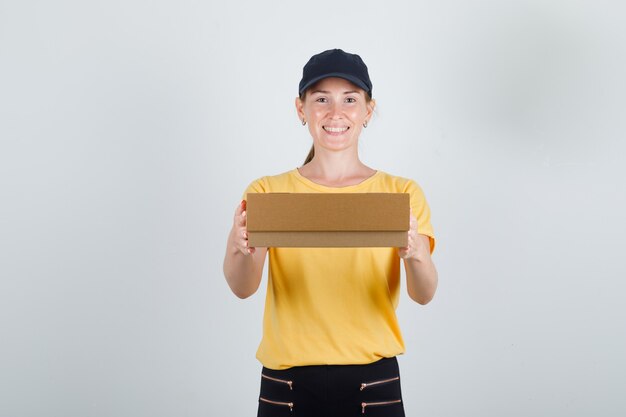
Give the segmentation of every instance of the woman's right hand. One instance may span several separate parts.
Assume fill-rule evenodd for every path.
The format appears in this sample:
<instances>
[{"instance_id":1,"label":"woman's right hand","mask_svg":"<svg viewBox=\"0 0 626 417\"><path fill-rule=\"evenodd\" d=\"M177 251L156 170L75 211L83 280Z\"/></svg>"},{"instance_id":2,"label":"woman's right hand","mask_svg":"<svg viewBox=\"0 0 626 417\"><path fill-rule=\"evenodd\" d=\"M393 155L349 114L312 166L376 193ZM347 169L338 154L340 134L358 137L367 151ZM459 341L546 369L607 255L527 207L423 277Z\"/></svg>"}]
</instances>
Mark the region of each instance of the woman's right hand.
<instances>
[{"instance_id":1,"label":"woman's right hand","mask_svg":"<svg viewBox=\"0 0 626 417\"><path fill-rule=\"evenodd\" d=\"M227 248L224 260L224 275L233 293L240 298L246 298L255 293L261 282L264 264L267 253L267 248L260 247L254 248L249 247L247 228L246 201L244 200L236 207L232 228L228 238Z\"/></svg>"},{"instance_id":2,"label":"woman's right hand","mask_svg":"<svg viewBox=\"0 0 626 417\"><path fill-rule=\"evenodd\" d=\"M246 200L242 200L235 210L233 225L230 235L230 245L246 256L254 253L256 249L248 246L247 219L246 204Z\"/></svg>"}]
</instances>

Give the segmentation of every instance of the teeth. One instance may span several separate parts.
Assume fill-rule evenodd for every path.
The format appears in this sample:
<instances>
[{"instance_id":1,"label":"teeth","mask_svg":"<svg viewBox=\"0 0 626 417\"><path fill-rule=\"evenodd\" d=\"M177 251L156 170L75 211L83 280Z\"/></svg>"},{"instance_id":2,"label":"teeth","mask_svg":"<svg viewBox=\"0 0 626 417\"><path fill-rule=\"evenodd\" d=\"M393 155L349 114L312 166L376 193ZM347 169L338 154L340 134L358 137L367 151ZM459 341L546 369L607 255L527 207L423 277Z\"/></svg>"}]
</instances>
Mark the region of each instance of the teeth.
<instances>
[{"instance_id":1,"label":"teeth","mask_svg":"<svg viewBox=\"0 0 626 417\"><path fill-rule=\"evenodd\" d=\"M324 127L325 130L329 132L337 132L335 133L343 132L349 129L348 128L348 127L339 128L333 127Z\"/></svg>"}]
</instances>

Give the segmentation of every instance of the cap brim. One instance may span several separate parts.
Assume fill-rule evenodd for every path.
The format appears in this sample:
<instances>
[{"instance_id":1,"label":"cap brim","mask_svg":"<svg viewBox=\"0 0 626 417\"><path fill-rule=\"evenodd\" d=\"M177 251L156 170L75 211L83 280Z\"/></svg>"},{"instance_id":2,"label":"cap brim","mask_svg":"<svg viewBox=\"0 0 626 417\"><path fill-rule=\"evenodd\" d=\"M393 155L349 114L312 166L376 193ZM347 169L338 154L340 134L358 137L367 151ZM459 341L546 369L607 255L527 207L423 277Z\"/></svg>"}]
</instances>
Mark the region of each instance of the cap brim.
<instances>
[{"instance_id":1,"label":"cap brim","mask_svg":"<svg viewBox=\"0 0 626 417\"><path fill-rule=\"evenodd\" d=\"M299 93L300 95L310 87L319 81L323 79L331 77L335 77L342 78L349 81L369 94L370 90L364 82L357 78L349 74L334 72L336 73L330 73L316 77L310 80L300 89Z\"/></svg>"}]
</instances>

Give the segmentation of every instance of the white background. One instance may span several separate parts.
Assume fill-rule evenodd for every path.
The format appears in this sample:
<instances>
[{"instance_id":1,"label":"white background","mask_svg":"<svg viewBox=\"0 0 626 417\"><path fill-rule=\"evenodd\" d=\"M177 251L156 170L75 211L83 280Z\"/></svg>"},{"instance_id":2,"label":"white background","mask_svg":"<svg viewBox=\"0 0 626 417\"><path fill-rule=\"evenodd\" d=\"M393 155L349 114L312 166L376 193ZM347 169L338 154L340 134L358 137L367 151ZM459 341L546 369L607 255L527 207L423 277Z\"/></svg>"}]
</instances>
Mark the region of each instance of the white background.
<instances>
[{"instance_id":1,"label":"white background","mask_svg":"<svg viewBox=\"0 0 626 417\"><path fill-rule=\"evenodd\" d=\"M253 416L256 412L261 367L254 357L260 339L264 289L245 301L232 296L222 275L222 259L234 209L250 180L299 167L310 147L310 138L297 119L293 104L303 64L315 53L337 47L362 55L370 70L379 110L360 142L361 158L371 167L417 180L426 192L438 241L434 259L441 275L436 298L424 308L410 301L404 290L398 311L408 350L400 359L407 416L622 416L626 414L625 245L626 32L621 1L319 1L315 2L107 1L0 1L0 416L131 416Z\"/></svg>"}]
</instances>

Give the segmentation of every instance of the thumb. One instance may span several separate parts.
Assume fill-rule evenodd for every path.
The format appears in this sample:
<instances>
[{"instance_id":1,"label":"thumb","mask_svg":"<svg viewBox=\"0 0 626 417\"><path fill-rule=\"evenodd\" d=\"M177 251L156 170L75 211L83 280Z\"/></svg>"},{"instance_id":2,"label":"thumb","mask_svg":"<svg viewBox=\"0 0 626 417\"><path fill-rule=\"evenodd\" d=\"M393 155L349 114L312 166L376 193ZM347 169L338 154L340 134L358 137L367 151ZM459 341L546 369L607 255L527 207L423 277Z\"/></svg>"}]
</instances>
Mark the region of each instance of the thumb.
<instances>
[{"instance_id":1,"label":"thumb","mask_svg":"<svg viewBox=\"0 0 626 417\"><path fill-rule=\"evenodd\" d=\"M239 226L245 226L246 223L245 218L246 201L244 200L243 199L237 207L235 213L235 223Z\"/></svg>"}]
</instances>

